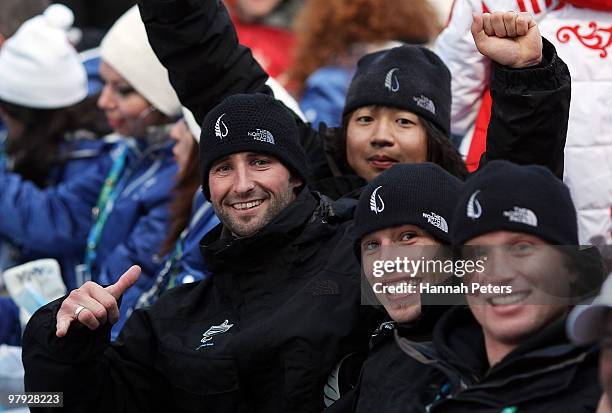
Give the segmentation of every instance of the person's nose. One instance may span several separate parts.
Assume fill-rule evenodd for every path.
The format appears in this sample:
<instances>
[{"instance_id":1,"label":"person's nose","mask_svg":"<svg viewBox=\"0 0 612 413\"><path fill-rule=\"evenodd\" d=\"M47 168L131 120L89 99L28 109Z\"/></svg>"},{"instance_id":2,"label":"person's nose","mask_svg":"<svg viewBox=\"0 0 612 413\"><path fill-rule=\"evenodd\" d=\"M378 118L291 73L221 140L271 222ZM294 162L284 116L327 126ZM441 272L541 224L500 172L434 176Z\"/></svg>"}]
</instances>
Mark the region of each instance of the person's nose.
<instances>
[{"instance_id":1,"label":"person's nose","mask_svg":"<svg viewBox=\"0 0 612 413\"><path fill-rule=\"evenodd\" d=\"M100 109L105 110L112 109L116 104L114 97L114 93L111 88L108 84L103 87L101 94L98 99L97 104Z\"/></svg>"},{"instance_id":2,"label":"person's nose","mask_svg":"<svg viewBox=\"0 0 612 413\"><path fill-rule=\"evenodd\" d=\"M234 192L239 195L243 196L249 194L255 187L255 183L247 165L239 164L236 168L235 178L234 185Z\"/></svg>"},{"instance_id":3,"label":"person's nose","mask_svg":"<svg viewBox=\"0 0 612 413\"><path fill-rule=\"evenodd\" d=\"M376 122L370 141L371 146L376 147L382 147L393 146L395 142L393 135L393 131L389 121L383 120Z\"/></svg>"}]
</instances>

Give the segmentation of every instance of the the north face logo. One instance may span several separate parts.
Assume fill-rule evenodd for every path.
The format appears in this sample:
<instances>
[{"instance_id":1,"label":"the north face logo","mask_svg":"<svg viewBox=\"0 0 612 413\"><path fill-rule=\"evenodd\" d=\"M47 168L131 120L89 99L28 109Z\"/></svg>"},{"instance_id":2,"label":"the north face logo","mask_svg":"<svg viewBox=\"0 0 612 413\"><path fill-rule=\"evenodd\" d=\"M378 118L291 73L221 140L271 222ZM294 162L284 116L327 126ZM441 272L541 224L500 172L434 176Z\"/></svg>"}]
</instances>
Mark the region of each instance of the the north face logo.
<instances>
[{"instance_id":1,"label":"the north face logo","mask_svg":"<svg viewBox=\"0 0 612 413\"><path fill-rule=\"evenodd\" d=\"M423 109L428 111L435 115L436 113L436 109L435 105L431 99L423 95L419 96L413 96L413 99L417 105L418 106Z\"/></svg>"},{"instance_id":2,"label":"the north face logo","mask_svg":"<svg viewBox=\"0 0 612 413\"><path fill-rule=\"evenodd\" d=\"M248 136L252 137L256 140L269 143L271 144L275 144L275 141L273 135L268 130L262 129L255 129L257 130L248 132Z\"/></svg>"},{"instance_id":3,"label":"the north face logo","mask_svg":"<svg viewBox=\"0 0 612 413\"><path fill-rule=\"evenodd\" d=\"M441 216L433 212L429 213L431 214L423 213L422 216L428 220L428 223L436 227L446 233L448 233L448 225L446 220Z\"/></svg>"},{"instance_id":4,"label":"the north face logo","mask_svg":"<svg viewBox=\"0 0 612 413\"><path fill-rule=\"evenodd\" d=\"M370 199L370 205L371 211L372 211L377 214L383 212L385 207L384 201L382 199L380 195L378 195L378 200L377 197L377 193L382 187L383 186L378 186L373 192Z\"/></svg>"},{"instance_id":5,"label":"the north face logo","mask_svg":"<svg viewBox=\"0 0 612 413\"><path fill-rule=\"evenodd\" d=\"M477 198L478 194L482 191L476 190L470 197L468 201L466 213L467 217L474 219L479 219L482 214L482 208Z\"/></svg>"},{"instance_id":6,"label":"the north face logo","mask_svg":"<svg viewBox=\"0 0 612 413\"><path fill-rule=\"evenodd\" d=\"M399 68L394 68L387 72L387 73L385 77L385 88L394 93L398 91L400 87L396 72L399 71Z\"/></svg>"},{"instance_id":7,"label":"the north face logo","mask_svg":"<svg viewBox=\"0 0 612 413\"><path fill-rule=\"evenodd\" d=\"M529 209L515 206L512 210L502 212L504 216L508 218L510 222L516 222L535 227L537 227L538 223L537 217L533 211Z\"/></svg>"},{"instance_id":8,"label":"the north face logo","mask_svg":"<svg viewBox=\"0 0 612 413\"><path fill-rule=\"evenodd\" d=\"M221 139L225 138L228 134L228 129L226 125L222 120L223 116L225 116L225 112L216 120L215 127L215 136Z\"/></svg>"}]
</instances>

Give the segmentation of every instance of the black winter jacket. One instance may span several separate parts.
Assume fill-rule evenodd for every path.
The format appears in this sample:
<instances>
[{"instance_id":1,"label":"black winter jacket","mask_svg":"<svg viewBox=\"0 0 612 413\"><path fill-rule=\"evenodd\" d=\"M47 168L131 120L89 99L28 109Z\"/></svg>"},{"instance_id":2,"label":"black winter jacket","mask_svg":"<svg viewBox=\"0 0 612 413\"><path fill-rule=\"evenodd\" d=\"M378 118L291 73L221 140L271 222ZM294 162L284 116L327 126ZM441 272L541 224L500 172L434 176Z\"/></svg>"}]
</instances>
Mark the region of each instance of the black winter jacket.
<instances>
[{"instance_id":1,"label":"black winter jacket","mask_svg":"<svg viewBox=\"0 0 612 413\"><path fill-rule=\"evenodd\" d=\"M249 49L239 44L229 16L220 0L138 0L140 11L153 49L162 63L169 71L170 80L181 100L194 114L195 118L201 122L209 111L226 97L238 93L272 93L265 84L267 75L254 59ZM488 160L503 159L520 164L538 164L548 167L561 179L563 174L563 159L567 128L571 90L569 69L557 55L553 45L544 39L543 60L539 66L523 69L511 69L494 63L491 81L492 113L487 135L487 152L480 164ZM344 138L342 130L322 127L318 132L296 118L301 135L301 142L307 153L312 170L311 187L335 199L365 184L363 180L354 174L346 161Z\"/></svg>"},{"instance_id":2,"label":"black winter jacket","mask_svg":"<svg viewBox=\"0 0 612 413\"><path fill-rule=\"evenodd\" d=\"M323 389L332 368L347 353L365 351L372 326L360 305L359 265L345 237L347 224L352 212L304 189L294 202L261 231L252 237L237 239L223 239L220 225L202 240L202 250L213 276L210 284L191 284L171 289L149 309L135 311L115 343L109 343L109 327L93 331L72 328L64 339L55 337L55 317L62 300L58 300L40 309L29 322L23 338L23 359L26 371L25 383L27 391L63 391L66 412L320 412L323 408Z\"/></svg>"},{"instance_id":3,"label":"black winter jacket","mask_svg":"<svg viewBox=\"0 0 612 413\"><path fill-rule=\"evenodd\" d=\"M368 365L367 360L362 373L361 394L356 405L332 411L383 412L447 412L452 413L483 412L553 412L560 411L576 413L595 411L601 392L597 377L597 352L595 348L578 348L572 345L565 336L565 319L560 319L531 337L490 369L486 355L482 330L466 306L451 308L440 320L434 329L433 342L425 343L409 340L411 333L396 329L389 330L393 339L384 341L386 348L385 357L379 353L374 353L378 363Z\"/></svg>"}]
</instances>

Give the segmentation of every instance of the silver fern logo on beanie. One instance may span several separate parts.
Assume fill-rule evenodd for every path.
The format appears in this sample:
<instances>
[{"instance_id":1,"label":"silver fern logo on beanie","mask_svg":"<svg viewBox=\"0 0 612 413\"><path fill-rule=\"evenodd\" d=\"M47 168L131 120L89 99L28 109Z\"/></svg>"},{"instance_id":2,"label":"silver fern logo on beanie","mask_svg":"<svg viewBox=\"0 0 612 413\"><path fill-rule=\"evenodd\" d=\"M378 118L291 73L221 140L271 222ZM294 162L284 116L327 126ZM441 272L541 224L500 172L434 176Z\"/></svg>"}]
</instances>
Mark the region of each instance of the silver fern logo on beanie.
<instances>
[{"instance_id":1,"label":"silver fern logo on beanie","mask_svg":"<svg viewBox=\"0 0 612 413\"><path fill-rule=\"evenodd\" d=\"M400 87L396 72L399 71L399 68L393 68L387 72L385 79L385 88L394 93L399 91Z\"/></svg>"},{"instance_id":2,"label":"silver fern logo on beanie","mask_svg":"<svg viewBox=\"0 0 612 413\"><path fill-rule=\"evenodd\" d=\"M221 139L225 138L228 134L229 133L228 129L226 125L222 120L222 119L225 115L225 113L224 113L218 117L215 124L215 136Z\"/></svg>"},{"instance_id":3,"label":"silver fern logo on beanie","mask_svg":"<svg viewBox=\"0 0 612 413\"><path fill-rule=\"evenodd\" d=\"M466 213L467 217L474 219L474 220L480 218L482 214L482 208L477 198L478 194L482 191L476 190L470 197L467 205L467 209Z\"/></svg>"},{"instance_id":4,"label":"silver fern logo on beanie","mask_svg":"<svg viewBox=\"0 0 612 413\"><path fill-rule=\"evenodd\" d=\"M378 214L384 211L385 205L383 200L381 196L379 194L377 200L376 196L377 198L377 193L382 187L383 186L378 186L373 192L370 198L370 209L376 214ZM378 205L378 201L380 201L380 206Z\"/></svg>"}]
</instances>

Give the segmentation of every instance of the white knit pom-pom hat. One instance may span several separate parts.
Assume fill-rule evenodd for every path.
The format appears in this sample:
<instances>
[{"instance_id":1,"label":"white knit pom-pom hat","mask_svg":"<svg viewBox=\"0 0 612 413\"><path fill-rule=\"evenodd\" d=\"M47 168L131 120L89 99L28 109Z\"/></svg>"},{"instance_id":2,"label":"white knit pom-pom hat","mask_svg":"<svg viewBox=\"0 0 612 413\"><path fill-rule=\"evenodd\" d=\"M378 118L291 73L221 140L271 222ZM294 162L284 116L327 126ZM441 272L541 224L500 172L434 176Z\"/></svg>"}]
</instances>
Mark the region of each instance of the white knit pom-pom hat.
<instances>
[{"instance_id":1,"label":"white knit pom-pom hat","mask_svg":"<svg viewBox=\"0 0 612 413\"><path fill-rule=\"evenodd\" d=\"M0 99L10 103L37 109L55 109L70 106L83 100L87 95L87 75L76 51L68 40L67 33L74 21L74 15L70 9L60 4L53 4L43 14L34 17L24 23L13 36L6 41L0 51Z\"/></svg>"}]
</instances>

